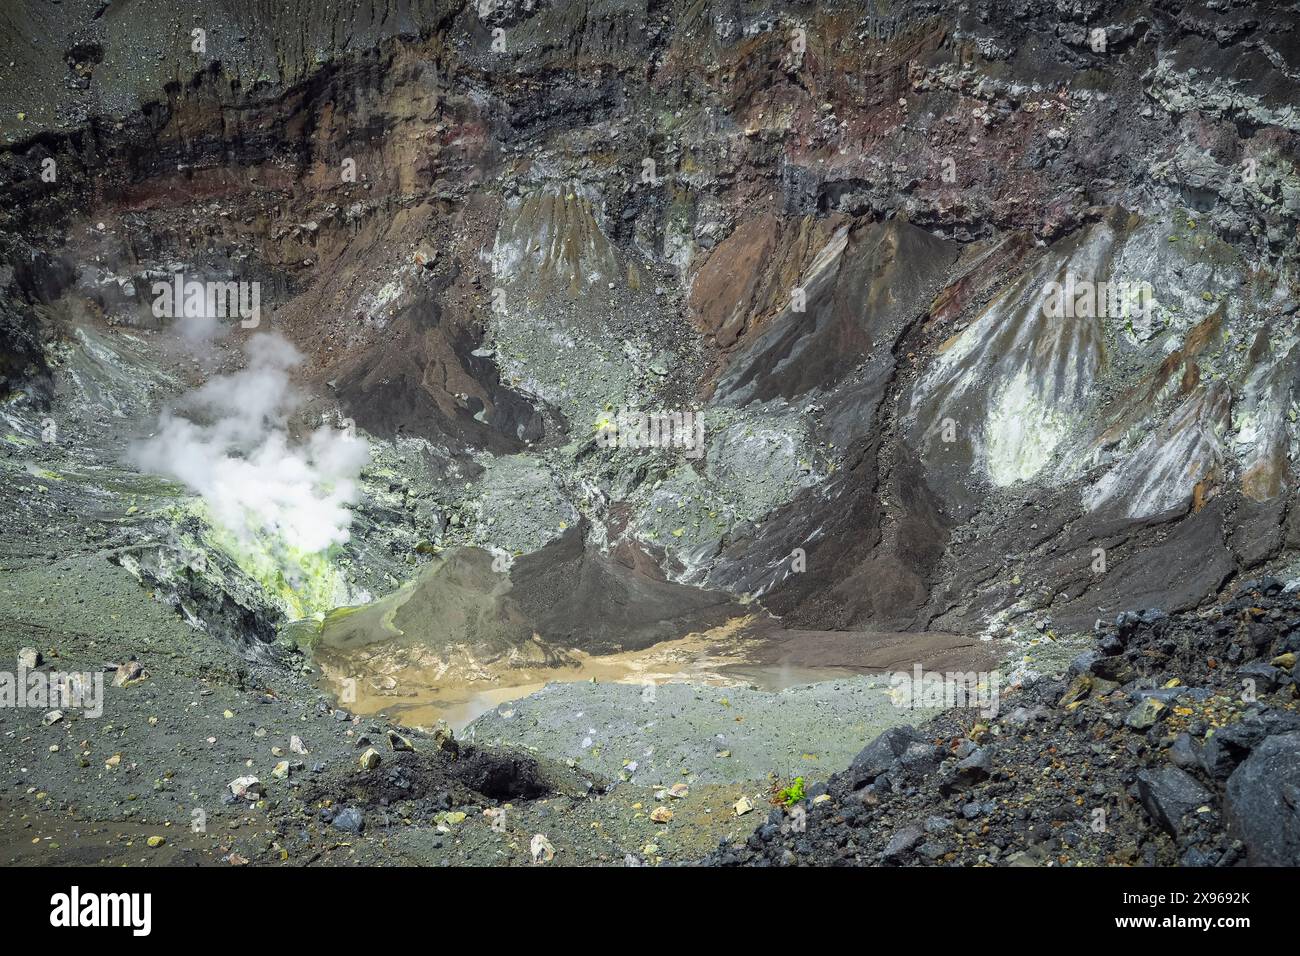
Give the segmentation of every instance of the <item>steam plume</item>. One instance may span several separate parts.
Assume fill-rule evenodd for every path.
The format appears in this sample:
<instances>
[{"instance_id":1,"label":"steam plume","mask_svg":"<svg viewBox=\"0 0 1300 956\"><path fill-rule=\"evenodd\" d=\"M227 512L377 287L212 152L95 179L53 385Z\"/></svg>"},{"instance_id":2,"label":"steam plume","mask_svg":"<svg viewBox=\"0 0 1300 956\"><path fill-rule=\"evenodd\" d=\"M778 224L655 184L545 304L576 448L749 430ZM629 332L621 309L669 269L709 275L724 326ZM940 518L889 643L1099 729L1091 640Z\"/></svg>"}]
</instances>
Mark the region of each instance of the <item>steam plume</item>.
<instances>
[{"instance_id":1,"label":"steam plume","mask_svg":"<svg viewBox=\"0 0 1300 956\"><path fill-rule=\"evenodd\" d=\"M314 553L347 541L352 517L350 508L359 498L358 478L370 455L366 443L324 424L303 443L291 444L286 420L300 400L290 383L289 370L301 360L301 354L278 334L257 334L246 343L247 366L238 372L214 378L161 414L156 435L132 445L131 458L139 468L179 480L205 500L215 521L245 542L262 536L297 552Z\"/></svg>"}]
</instances>

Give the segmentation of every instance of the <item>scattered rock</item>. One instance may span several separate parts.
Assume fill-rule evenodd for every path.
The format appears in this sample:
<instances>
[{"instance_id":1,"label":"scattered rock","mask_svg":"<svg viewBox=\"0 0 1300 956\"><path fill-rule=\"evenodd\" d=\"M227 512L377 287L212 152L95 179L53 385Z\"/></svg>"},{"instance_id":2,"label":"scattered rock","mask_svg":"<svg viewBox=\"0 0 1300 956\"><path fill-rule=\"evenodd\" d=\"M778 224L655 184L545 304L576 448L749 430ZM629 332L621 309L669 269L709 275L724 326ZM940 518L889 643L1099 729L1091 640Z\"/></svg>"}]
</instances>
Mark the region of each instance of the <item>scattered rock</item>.
<instances>
[{"instance_id":1,"label":"scattered rock","mask_svg":"<svg viewBox=\"0 0 1300 956\"><path fill-rule=\"evenodd\" d=\"M555 851L553 845L544 835L539 833L533 836L530 842L530 854L534 864L549 862L554 859Z\"/></svg>"},{"instance_id":2,"label":"scattered rock","mask_svg":"<svg viewBox=\"0 0 1300 956\"><path fill-rule=\"evenodd\" d=\"M331 823L336 829L353 834L360 834L364 832L365 824L364 814L359 808L347 807L342 809L332 817Z\"/></svg>"},{"instance_id":3,"label":"scattered rock","mask_svg":"<svg viewBox=\"0 0 1300 956\"><path fill-rule=\"evenodd\" d=\"M1167 706L1163 701L1153 696L1146 696L1129 711L1125 718L1125 724L1134 730L1145 731L1152 727L1164 716Z\"/></svg>"},{"instance_id":4,"label":"scattered rock","mask_svg":"<svg viewBox=\"0 0 1300 956\"><path fill-rule=\"evenodd\" d=\"M263 786L256 776L242 776L232 781L229 785L230 792L237 798L253 800L261 796L263 792Z\"/></svg>"},{"instance_id":5,"label":"scattered rock","mask_svg":"<svg viewBox=\"0 0 1300 956\"><path fill-rule=\"evenodd\" d=\"M115 672L113 683L114 687L124 687L131 683L143 680L143 666L137 661L130 661L118 666Z\"/></svg>"},{"instance_id":6,"label":"scattered rock","mask_svg":"<svg viewBox=\"0 0 1300 956\"><path fill-rule=\"evenodd\" d=\"M884 858L888 861L896 861L913 848L923 839L924 833L920 827L913 825L909 825L895 832L891 837L883 852Z\"/></svg>"},{"instance_id":7,"label":"scattered rock","mask_svg":"<svg viewBox=\"0 0 1300 956\"><path fill-rule=\"evenodd\" d=\"M439 722L432 735L434 744L438 749L454 758L459 755L459 746L450 727L443 720Z\"/></svg>"}]
</instances>

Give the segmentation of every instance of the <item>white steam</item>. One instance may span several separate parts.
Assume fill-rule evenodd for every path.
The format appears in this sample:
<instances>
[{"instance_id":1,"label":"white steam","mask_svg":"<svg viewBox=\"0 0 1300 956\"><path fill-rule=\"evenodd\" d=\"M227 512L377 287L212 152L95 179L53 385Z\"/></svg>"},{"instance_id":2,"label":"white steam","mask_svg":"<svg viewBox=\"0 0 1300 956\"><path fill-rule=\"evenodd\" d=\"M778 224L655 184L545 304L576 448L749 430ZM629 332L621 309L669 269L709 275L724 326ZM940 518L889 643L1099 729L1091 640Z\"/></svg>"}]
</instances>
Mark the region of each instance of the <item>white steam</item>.
<instances>
[{"instance_id":1,"label":"white steam","mask_svg":"<svg viewBox=\"0 0 1300 956\"><path fill-rule=\"evenodd\" d=\"M267 535L275 545L314 554L347 541L352 517L350 508L359 498L358 476L369 459L368 443L326 424L315 430L305 442L292 444L286 422L299 401L287 373L303 356L280 335L257 334L246 343L247 366L238 372L214 378L161 414L156 435L133 444L130 458L142 469L179 480L203 498L214 520L245 542Z\"/></svg>"}]
</instances>

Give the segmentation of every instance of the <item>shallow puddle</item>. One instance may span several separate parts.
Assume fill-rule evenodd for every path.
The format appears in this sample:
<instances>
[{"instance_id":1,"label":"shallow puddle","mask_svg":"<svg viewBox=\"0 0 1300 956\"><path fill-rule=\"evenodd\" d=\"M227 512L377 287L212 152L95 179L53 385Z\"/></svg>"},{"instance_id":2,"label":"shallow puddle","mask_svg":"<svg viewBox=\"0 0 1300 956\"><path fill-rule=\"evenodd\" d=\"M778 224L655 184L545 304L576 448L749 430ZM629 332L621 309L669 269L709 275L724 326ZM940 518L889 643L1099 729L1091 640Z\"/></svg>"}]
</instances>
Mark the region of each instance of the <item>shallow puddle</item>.
<instances>
[{"instance_id":1,"label":"shallow puddle","mask_svg":"<svg viewBox=\"0 0 1300 956\"><path fill-rule=\"evenodd\" d=\"M430 727L442 719L458 730L488 711L541 690L548 683L684 684L752 687L766 691L910 668L914 662L937 669L988 670L996 656L980 640L956 634L787 630L762 613L739 608L720 623L633 650L598 655L542 639L523 603L516 601L511 576L494 572L490 554L463 548L427 566L415 579L366 606L339 609L326 616L314 652L324 687L345 709L364 715L383 713L407 726ZM602 604L580 589L559 599L579 601L591 615L608 614L623 622L627 605L637 600L651 603L664 621L672 621L673 607L659 607L667 599L657 590L648 598L643 582L618 579L622 603ZM556 626L555 633L573 634Z\"/></svg>"},{"instance_id":2,"label":"shallow puddle","mask_svg":"<svg viewBox=\"0 0 1300 956\"><path fill-rule=\"evenodd\" d=\"M363 716L382 712L406 726L430 727L443 719L457 731L488 711L536 692L548 683L589 681L634 684L690 683L717 686L752 686L769 691L866 672L852 668L791 666L753 663L745 653L745 632L754 618L742 616L716 628L642 650L602 655L538 646L531 656L562 660L562 664L524 663L518 655L489 662L475 661L463 647L435 656L426 649L393 643L344 648L320 644L315 657L322 670L324 687L348 709Z\"/></svg>"}]
</instances>

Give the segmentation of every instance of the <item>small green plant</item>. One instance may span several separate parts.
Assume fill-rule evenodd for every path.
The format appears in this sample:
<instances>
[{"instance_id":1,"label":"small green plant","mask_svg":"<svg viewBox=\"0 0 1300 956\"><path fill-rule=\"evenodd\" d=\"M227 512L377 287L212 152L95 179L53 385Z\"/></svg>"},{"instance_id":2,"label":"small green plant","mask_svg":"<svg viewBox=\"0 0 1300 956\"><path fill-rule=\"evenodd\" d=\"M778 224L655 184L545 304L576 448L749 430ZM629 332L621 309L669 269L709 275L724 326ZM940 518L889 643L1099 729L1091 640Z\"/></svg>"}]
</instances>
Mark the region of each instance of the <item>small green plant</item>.
<instances>
[{"instance_id":1,"label":"small green plant","mask_svg":"<svg viewBox=\"0 0 1300 956\"><path fill-rule=\"evenodd\" d=\"M804 778L800 776L795 778L789 786L782 789L778 794L778 801L783 805L789 807L801 801L805 798L804 784Z\"/></svg>"}]
</instances>

